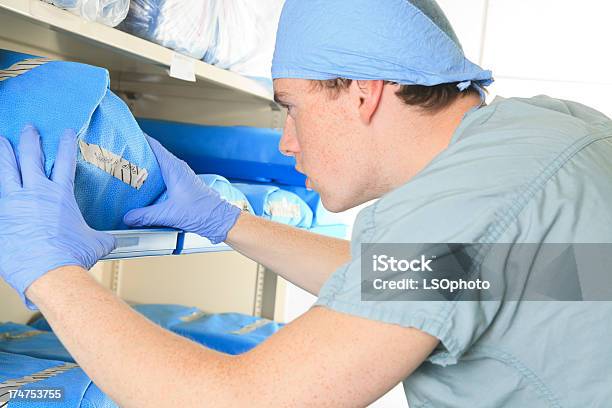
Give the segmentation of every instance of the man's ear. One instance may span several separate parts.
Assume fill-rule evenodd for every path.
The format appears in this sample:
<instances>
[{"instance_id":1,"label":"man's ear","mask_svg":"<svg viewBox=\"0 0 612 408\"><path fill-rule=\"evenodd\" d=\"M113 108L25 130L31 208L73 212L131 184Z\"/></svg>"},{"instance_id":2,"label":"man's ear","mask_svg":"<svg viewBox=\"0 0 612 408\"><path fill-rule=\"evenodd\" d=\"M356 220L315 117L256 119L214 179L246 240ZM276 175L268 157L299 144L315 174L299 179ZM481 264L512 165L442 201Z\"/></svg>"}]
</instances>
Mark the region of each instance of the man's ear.
<instances>
[{"instance_id":1,"label":"man's ear","mask_svg":"<svg viewBox=\"0 0 612 408\"><path fill-rule=\"evenodd\" d=\"M359 114L364 124L369 124L371 121L381 102L383 93L384 81L380 80L357 80L359 81L354 81L356 88L355 90L359 99Z\"/></svg>"}]
</instances>

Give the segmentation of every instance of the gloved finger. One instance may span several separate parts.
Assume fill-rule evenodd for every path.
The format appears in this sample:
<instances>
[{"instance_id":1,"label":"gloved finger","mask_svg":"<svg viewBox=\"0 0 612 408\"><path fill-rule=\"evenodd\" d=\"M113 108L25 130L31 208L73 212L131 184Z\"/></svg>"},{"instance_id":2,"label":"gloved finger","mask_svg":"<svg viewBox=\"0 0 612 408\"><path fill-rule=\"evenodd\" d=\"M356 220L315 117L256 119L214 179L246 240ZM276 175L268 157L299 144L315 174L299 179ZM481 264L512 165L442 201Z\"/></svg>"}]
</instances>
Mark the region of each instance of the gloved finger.
<instances>
[{"instance_id":1,"label":"gloved finger","mask_svg":"<svg viewBox=\"0 0 612 408\"><path fill-rule=\"evenodd\" d=\"M0 198L21 188L21 178L13 149L9 141L5 138L0 136Z\"/></svg>"},{"instance_id":2,"label":"gloved finger","mask_svg":"<svg viewBox=\"0 0 612 408\"><path fill-rule=\"evenodd\" d=\"M73 190L74 186L74 180L76 169L77 146L76 139L76 133L71 129L66 129L60 139L58 150L52 173L51 180Z\"/></svg>"},{"instance_id":3,"label":"gloved finger","mask_svg":"<svg viewBox=\"0 0 612 408\"><path fill-rule=\"evenodd\" d=\"M41 146L39 133L32 125L28 125L22 130L19 145L19 163L21 170L21 174L24 187L32 186L42 178L46 178L44 170L44 157Z\"/></svg>"},{"instance_id":4,"label":"gloved finger","mask_svg":"<svg viewBox=\"0 0 612 408\"><path fill-rule=\"evenodd\" d=\"M126 225L134 227L151 226L165 226L170 227L173 225L167 225L166 215L167 213L166 209L167 207L166 202L155 204L150 206L132 210L125 214L123 221Z\"/></svg>"},{"instance_id":5,"label":"gloved finger","mask_svg":"<svg viewBox=\"0 0 612 408\"><path fill-rule=\"evenodd\" d=\"M116 238L112 235L106 232L99 231L95 231L95 236L98 241L101 245L102 251L103 252L95 254L97 259L92 260L91 265L86 265L88 270L98 261L110 253L115 249L117 245Z\"/></svg>"},{"instance_id":6,"label":"gloved finger","mask_svg":"<svg viewBox=\"0 0 612 408\"><path fill-rule=\"evenodd\" d=\"M158 163L165 183L169 192L175 186L184 175L185 171L192 171L184 162L175 156L164 147L155 139L147 135L146 136L148 142L156 157Z\"/></svg>"}]
</instances>

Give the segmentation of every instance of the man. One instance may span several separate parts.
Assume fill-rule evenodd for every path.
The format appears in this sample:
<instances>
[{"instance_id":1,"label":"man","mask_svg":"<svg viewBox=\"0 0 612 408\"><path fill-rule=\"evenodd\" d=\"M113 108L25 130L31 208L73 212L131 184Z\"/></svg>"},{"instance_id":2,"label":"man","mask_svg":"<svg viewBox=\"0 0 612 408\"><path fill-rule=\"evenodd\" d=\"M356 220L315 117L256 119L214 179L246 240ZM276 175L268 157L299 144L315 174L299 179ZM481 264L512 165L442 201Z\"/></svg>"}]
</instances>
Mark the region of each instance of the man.
<instances>
[{"instance_id":1,"label":"man","mask_svg":"<svg viewBox=\"0 0 612 408\"><path fill-rule=\"evenodd\" d=\"M320 297L316 306L254 350L241 356L226 356L201 347L153 325L99 285L84 271L113 248L112 237L87 227L73 199L75 136L69 131L63 136L52 178L44 177L38 133L31 127L25 129L19 145L19 166L8 141L0 138L0 209L1 275L29 301L38 307L85 372L122 407L178 406L366 406L403 380L411 407L464 406L476 407L605 406L612 396L611 304L607 302L519 302L514 299L458 301L401 301L392 295L362 302L361 243L482 243L609 242L612 237L612 167L612 124L605 116L578 104L545 98L500 100L489 106L482 106L483 87L491 83L491 74L466 60L448 23L434 2L395 0L310 1L288 0L281 19L273 69L276 99L289 110L280 150L295 157L298 170L308 175L308 185L320 192L325 207L337 212L380 197L377 203L359 213L351 246L343 241L309 234L238 212L200 183L190 169L151 139L170 197L165 203L127 213L127 224L173 226L224 242ZM507 279L510 263L492 272Z\"/></svg>"}]
</instances>

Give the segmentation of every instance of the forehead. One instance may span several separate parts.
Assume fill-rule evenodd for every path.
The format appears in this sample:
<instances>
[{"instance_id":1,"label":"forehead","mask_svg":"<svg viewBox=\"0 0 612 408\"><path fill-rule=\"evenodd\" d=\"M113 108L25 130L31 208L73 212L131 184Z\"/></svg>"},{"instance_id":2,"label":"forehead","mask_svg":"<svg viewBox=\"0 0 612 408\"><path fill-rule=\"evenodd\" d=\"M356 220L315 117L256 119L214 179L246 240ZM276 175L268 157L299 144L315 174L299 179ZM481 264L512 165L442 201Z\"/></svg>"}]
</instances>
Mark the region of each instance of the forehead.
<instances>
[{"instance_id":1,"label":"forehead","mask_svg":"<svg viewBox=\"0 0 612 408\"><path fill-rule=\"evenodd\" d=\"M311 91L312 87L312 81L303 79L283 78L273 80L273 85L275 97L277 97L280 99L284 99L287 97L298 96L306 92Z\"/></svg>"}]
</instances>

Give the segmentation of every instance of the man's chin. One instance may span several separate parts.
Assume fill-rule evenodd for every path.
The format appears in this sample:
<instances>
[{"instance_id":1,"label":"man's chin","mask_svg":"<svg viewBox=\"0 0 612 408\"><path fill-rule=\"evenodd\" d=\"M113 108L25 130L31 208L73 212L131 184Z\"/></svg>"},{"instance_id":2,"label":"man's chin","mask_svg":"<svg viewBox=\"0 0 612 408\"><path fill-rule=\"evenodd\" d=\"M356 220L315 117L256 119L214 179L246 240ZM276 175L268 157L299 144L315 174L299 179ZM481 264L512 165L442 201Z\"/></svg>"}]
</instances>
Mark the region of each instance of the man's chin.
<instances>
[{"instance_id":1,"label":"man's chin","mask_svg":"<svg viewBox=\"0 0 612 408\"><path fill-rule=\"evenodd\" d=\"M338 194L333 192L330 193L323 191L318 191L323 205L327 211L334 213L340 213L370 202L380 197L359 196L349 197L343 197Z\"/></svg>"},{"instance_id":2,"label":"man's chin","mask_svg":"<svg viewBox=\"0 0 612 408\"><path fill-rule=\"evenodd\" d=\"M353 207L347 203L342 202L338 196L334 196L334 193L328 194L321 192L319 192L321 199L323 205L326 210L333 213L337 213L342 212L349 209Z\"/></svg>"}]
</instances>

